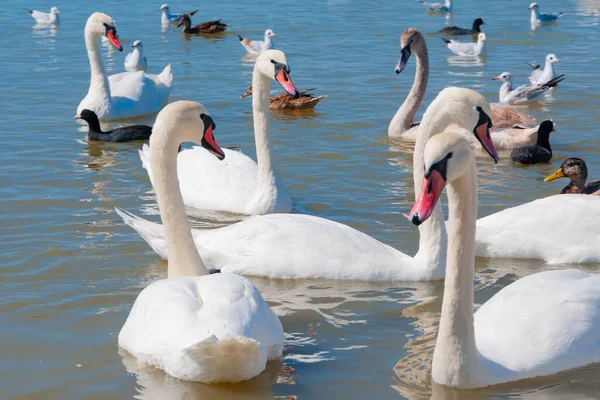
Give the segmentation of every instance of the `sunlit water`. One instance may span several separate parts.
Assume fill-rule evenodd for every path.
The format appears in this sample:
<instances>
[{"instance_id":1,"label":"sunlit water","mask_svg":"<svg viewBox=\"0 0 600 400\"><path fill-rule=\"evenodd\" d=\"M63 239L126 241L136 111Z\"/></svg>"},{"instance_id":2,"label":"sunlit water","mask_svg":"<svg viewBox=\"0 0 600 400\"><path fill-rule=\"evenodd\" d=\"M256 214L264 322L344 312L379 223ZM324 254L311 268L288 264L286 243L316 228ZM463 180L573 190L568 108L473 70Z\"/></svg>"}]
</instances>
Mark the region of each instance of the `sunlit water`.
<instances>
[{"instance_id":1,"label":"sunlit water","mask_svg":"<svg viewBox=\"0 0 600 400\"><path fill-rule=\"evenodd\" d=\"M525 168L512 166L506 157L495 167L485 155L478 158L480 177L480 216L558 192L567 182L542 183L569 155L585 158L592 178L600 179L598 67L600 52L600 2L596 0L544 1L542 11L569 13L557 23L531 32L526 2L457 0L453 17L429 14L415 1L329 1L275 2L263 0L171 3L173 11L200 9L194 22L216 17L232 23L227 34L217 38L185 37L175 30L160 31L158 4L110 0L99 9L90 4L59 2L63 26L54 30L35 27L20 1L6 0L0 14L0 123L2 136L0 186L2 242L0 322L0 397L38 398L249 399L274 398L329 399L338 398L573 399L596 398L600 390L600 367L594 366L543 379L471 392L454 391L431 385L429 371L441 304L442 282L407 284L252 279L282 320L287 335L284 365L273 365L257 379L242 385L209 386L180 382L151 369L135 376L135 362L119 355L116 338L136 295L151 281L165 277L166 266L113 211L115 205L157 220L154 195L137 153L140 143L118 144L88 143L79 125L71 119L89 84L89 67L83 40L84 23L92 11L104 11L115 19L126 51L122 54L103 46L104 62L111 73L123 71L124 56L135 39L143 40L150 72L156 73L172 62L176 87L170 100L187 99L203 102L217 123L216 137L223 146L234 146L254 157L250 99L240 100L251 80L251 67L235 34L259 38L267 27L276 31L275 45L286 52L296 87L328 95L314 111L272 113L276 165L294 200L294 211L339 220L412 254L417 248L418 232L403 216L413 201L411 146L392 146L387 139L387 125L413 83L414 59L399 77L393 71L399 52L399 34L411 25L426 33L431 59L431 75L424 106L446 85L473 87L495 102L499 85L490 78L509 70L518 84L527 82L529 68L524 62L541 63L550 51L563 60L557 67L567 78L556 91L524 109L539 119L554 119L558 132L550 137L555 153L552 163ZM476 302L481 305L497 291L520 277L549 268L536 261L477 260ZM446 25L469 26L477 16L487 21L488 55L478 61L453 58L434 32ZM197 219L196 226L223 225ZM599 265L587 265L584 269L594 272Z\"/></svg>"}]
</instances>

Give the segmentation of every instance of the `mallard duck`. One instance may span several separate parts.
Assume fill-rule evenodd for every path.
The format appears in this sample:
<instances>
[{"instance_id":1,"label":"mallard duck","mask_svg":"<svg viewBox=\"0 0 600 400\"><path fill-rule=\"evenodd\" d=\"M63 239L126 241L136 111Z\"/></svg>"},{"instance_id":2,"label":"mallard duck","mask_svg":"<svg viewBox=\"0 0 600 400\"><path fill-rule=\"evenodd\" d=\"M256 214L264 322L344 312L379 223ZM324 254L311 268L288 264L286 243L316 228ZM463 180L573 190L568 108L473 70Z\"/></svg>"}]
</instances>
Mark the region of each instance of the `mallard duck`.
<instances>
[{"instance_id":1,"label":"mallard duck","mask_svg":"<svg viewBox=\"0 0 600 400\"><path fill-rule=\"evenodd\" d=\"M514 149L511 153L511 158L514 162L518 162L524 164L532 164L549 162L552 157L552 152L549 140L550 133L554 131L553 121L547 120L541 123L538 132L537 141L534 146L525 146Z\"/></svg>"},{"instance_id":2,"label":"mallard duck","mask_svg":"<svg viewBox=\"0 0 600 400\"><path fill-rule=\"evenodd\" d=\"M591 182L586 184L588 173L586 164L583 159L573 157L565 160L557 171L544 179L544 182L552 181L559 178L566 177L570 179L570 183L561 190L560 194L587 194L600 195L600 180Z\"/></svg>"},{"instance_id":3,"label":"mallard duck","mask_svg":"<svg viewBox=\"0 0 600 400\"><path fill-rule=\"evenodd\" d=\"M293 109L304 109L313 108L324 98L328 96L324 95L315 97L308 92L315 89L310 89L298 92L300 96L296 98L286 92L277 95L270 98L270 110ZM240 96L241 99L252 95L252 85L250 85L246 93Z\"/></svg>"},{"instance_id":4,"label":"mallard duck","mask_svg":"<svg viewBox=\"0 0 600 400\"><path fill-rule=\"evenodd\" d=\"M196 25L192 27L190 17L195 14L197 10L195 12L183 14L180 21L176 27L184 26L182 32L185 34L214 34L219 33L225 31L229 24L222 23L221 19L217 20L209 21Z\"/></svg>"}]
</instances>

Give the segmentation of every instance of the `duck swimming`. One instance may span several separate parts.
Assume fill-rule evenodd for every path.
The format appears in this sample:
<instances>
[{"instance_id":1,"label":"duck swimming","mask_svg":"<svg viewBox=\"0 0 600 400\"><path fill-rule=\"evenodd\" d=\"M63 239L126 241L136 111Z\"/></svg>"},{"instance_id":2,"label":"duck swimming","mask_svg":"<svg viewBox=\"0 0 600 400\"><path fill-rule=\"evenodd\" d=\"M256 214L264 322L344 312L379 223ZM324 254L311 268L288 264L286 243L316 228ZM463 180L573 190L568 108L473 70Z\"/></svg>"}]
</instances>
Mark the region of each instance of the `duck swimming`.
<instances>
[{"instance_id":1,"label":"duck swimming","mask_svg":"<svg viewBox=\"0 0 600 400\"><path fill-rule=\"evenodd\" d=\"M486 23L480 18L478 18L473 21L472 29L468 29L462 28L456 26L446 27L437 32L449 36L455 36L468 35L477 34L481 32L480 26Z\"/></svg>"},{"instance_id":2,"label":"duck swimming","mask_svg":"<svg viewBox=\"0 0 600 400\"><path fill-rule=\"evenodd\" d=\"M194 14L197 10L192 13L183 14L180 21L176 27L184 27L182 31L185 34L214 34L219 33L225 31L229 24L222 23L221 19L217 20L209 21L196 25L192 27L191 22L190 16Z\"/></svg>"},{"instance_id":3,"label":"duck swimming","mask_svg":"<svg viewBox=\"0 0 600 400\"><path fill-rule=\"evenodd\" d=\"M557 171L544 179L544 182L552 181L559 178L566 177L570 179L570 183L561 190L560 194L585 194L600 195L600 180L591 182L586 184L588 173L586 164L583 159L573 157L565 160Z\"/></svg>"},{"instance_id":4,"label":"duck swimming","mask_svg":"<svg viewBox=\"0 0 600 400\"><path fill-rule=\"evenodd\" d=\"M541 123L538 132L536 145L532 146L524 146L513 150L510 157L512 161L524 164L528 164L545 163L549 162L552 157L552 152L549 140L550 133L554 131L553 121L547 120Z\"/></svg>"},{"instance_id":5,"label":"duck swimming","mask_svg":"<svg viewBox=\"0 0 600 400\"><path fill-rule=\"evenodd\" d=\"M99 120L97 116L92 110L84 109L72 119L80 119L86 121L89 127L88 134L88 139L92 141L117 142L125 142L139 140L148 140L152 132L152 127L144 125L135 125L116 129L104 132L101 130Z\"/></svg>"},{"instance_id":6,"label":"duck swimming","mask_svg":"<svg viewBox=\"0 0 600 400\"><path fill-rule=\"evenodd\" d=\"M286 92L270 97L270 110L293 109L306 109L313 108L324 98L328 96L324 95L316 97L309 93L309 92L315 89L310 89L298 92L299 97L295 97ZM241 99L252 95L253 93L252 85L251 84L246 93L240 96Z\"/></svg>"}]
</instances>

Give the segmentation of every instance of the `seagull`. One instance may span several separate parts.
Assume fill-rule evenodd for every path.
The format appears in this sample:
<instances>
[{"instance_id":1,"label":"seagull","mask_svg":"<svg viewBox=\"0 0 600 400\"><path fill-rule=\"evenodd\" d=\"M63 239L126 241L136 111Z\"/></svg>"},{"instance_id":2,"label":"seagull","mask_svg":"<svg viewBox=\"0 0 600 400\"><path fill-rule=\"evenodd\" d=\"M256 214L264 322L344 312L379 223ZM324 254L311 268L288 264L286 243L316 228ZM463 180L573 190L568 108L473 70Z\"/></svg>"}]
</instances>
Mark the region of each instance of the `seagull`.
<instances>
[{"instance_id":1,"label":"seagull","mask_svg":"<svg viewBox=\"0 0 600 400\"><path fill-rule=\"evenodd\" d=\"M564 75L561 75L541 85L522 85L516 88L512 89L512 75L508 72L504 72L498 76L493 78L493 80L499 80L503 82L500 88L499 95L500 104L521 104L532 100L543 94L556 85L564 79Z\"/></svg>"},{"instance_id":2,"label":"seagull","mask_svg":"<svg viewBox=\"0 0 600 400\"><path fill-rule=\"evenodd\" d=\"M132 45L133 51L126 56L124 64L126 71L132 72L141 71L147 71L147 60L143 53L143 45L140 40L136 40Z\"/></svg>"},{"instance_id":3,"label":"seagull","mask_svg":"<svg viewBox=\"0 0 600 400\"><path fill-rule=\"evenodd\" d=\"M257 55L265 51L273 48L273 43L270 37L276 36L272 29L267 29L264 34L264 41L253 40L237 35L239 39L242 46L246 49L249 54L253 54Z\"/></svg>"},{"instance_id":4,"label":"seagull","mask_svg":"<svg viewBox=\"0 0 600 400\"><path fill-rule=\"evenodd\" d=\"M531 10L531 25L537 25L549 23L556 21L559 17L563 15L563 13L539 13L539 5L534 2L529 5L528 10Z\"/></svg>"},{"instance_id":5,"label":"seagull","mask_svg":"<svg viewBox=\"0 0 600 400\"><path fill-rule=\"evenodd\" d=\"M453 4L452 0L445 0L445 3L441 3L437 2L433 3L420 0L420 3L431 12L447 13L452 12Z\"/></svg>"},{"instance_id":6,"label":"seagull","mask_svg":"<svg viewBox=\"0 0 600 400\"><path fill-rule=\"evenodd\" d=\"M183 14L178 13L172 14L170 14L169 9L169 5L167 4L163 4L158 10L158 11L162 11L161 20L161 24L163 25L167 25L171 24L178 23L181 18ZM193 16L193 13L189 13L192 14Z\"/></svg>"},{"instance_id":7,"label":"seagull","mask_svg":"<svg viewBox=\"0 0 600 400\"><path fill-rule=\"evenodd\" d=\"M448 48L455 54L459 56L479 56L485 54L485 49L486 33L478 33L478 39L476 43L462 43L458 41L450 39L441 38L446 44Z\"/></svg>"},{"instance_id":8,"label":"seagull","mask_svg":"<svg viewBox=\"0 0 600 400\"><path fill-rule=\"evenodd\" d=\"M60 13L57 7L52 7L49 13L47 13L35 10L26 9L31 16L38 24L49 25L60 25L60 19L59 15Z\"/></svg>"},{"instance_id":9,"label":"seagull","mask_svg":"<svg viewBox=\"0 0 600 400\"><path fill-rule=\"evenodd\" d=\"M540 64L535 66L526 62L526 64L533 68L533 71L529 77L530 82L535 85L543 84L555 78L557 75L555 71L554 64L561 61L553 54L547 54L545 61L545 65L543 69L540 68Z\"/></svg>"}]
</instances>

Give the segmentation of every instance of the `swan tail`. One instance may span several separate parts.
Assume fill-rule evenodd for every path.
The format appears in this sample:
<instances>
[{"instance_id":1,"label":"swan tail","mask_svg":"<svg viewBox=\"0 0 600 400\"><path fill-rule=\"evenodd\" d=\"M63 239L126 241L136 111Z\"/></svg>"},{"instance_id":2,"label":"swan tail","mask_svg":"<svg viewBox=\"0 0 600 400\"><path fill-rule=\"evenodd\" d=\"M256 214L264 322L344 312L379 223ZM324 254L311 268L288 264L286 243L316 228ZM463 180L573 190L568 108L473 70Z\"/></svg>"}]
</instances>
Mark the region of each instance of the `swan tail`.
<instances>
[{"instance_id":1,"label":"swan tail","mask_svg":"<svg viewBox=\"0 0 600 400\"><path fill-rule=\"evenodd\" d=\"M195 380L207 383L218 382L229 382L233 383L251 379L261 373L266 368L266 354L261 354L259 343L252 339L241 336L219 340L214 336L212 336L188 347L183 350L184 354L197 364L200 376L197 376Z\"/></svg>"},{"instance_id":2,"label":"swan tail","mask_svg":"<svg viewBox=\"0 0 600 400\"><path fill-rule=\"evenodd\" d=\"M122 218L124 222L135 230L149 245L162 259L167 259L166 242L165 244L164 231L162 225L148 221L126 211L116 207L115 210L118 215Z\"/></svg>"},{"instance_id":3,"label":"swan tail","mask_svg":"<svg viewBox=\"0 0 600 400\"><path fill-rule=\"evenodd\" d=\"M171 64L168 64L158 76L158 79L163 83L169 88L173 87L172 86L173 78L172 72L172 68Z\"/></svg>"}]
</instances>

